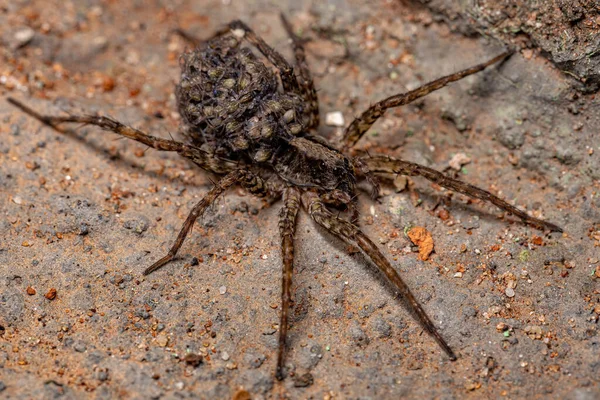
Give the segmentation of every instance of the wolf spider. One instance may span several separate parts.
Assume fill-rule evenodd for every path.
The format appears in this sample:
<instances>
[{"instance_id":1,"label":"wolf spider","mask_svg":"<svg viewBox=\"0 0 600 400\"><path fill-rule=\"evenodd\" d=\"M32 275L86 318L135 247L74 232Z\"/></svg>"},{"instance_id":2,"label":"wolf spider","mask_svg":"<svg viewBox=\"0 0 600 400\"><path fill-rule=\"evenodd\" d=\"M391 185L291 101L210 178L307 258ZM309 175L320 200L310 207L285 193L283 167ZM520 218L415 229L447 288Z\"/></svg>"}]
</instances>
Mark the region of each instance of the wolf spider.
<instances>
[{"instance_id":1,"label":"wolf spider","mask_svg":"<svg viewBox=\"0 0 600 400\"><path fill-rule=\"evenodd\" d=\"M11 103L43 123L57 129L60 123L73 122L94 125L144 144L157 150L176 152L205 170L223 176L191 210L170 250L143 272L148 275L173 260L195 222L220 195L235 184L239 184L252 194L266 198L271 202L283 199L279 222L283 266L282 303L276 373L278 379L284 379L284 359L290 302L294 253L294 234L297 215L302 206L315 221L336 237L360 249L387 277L405 298L423 326L453 361L457 356L439 333L408 287L375 244L358 226L356 182L365 178L371 185L376 197L378 189L375 173L421 176L441 186L481 200L488 201L534 226L561 232L561 228L551 223L532 217L489 192L445 175L433 169L414 163L385 156L350 156L349 151L386 110L408 104L432 92L505 59L509 55L507 51L486 62L428 83L414 90L389 97L374 104L351 122L345 130L341 144L336 148L316 132L319 124L318 101L314 84L306 60L303 42L294 34L288 21L282 15L282 22L291 40L295 61L294 67L243 22L234 21L207 41L200 42L188 36L198 47L181 55L181 80L176 89L178 108L182 118L181 132L188 138L186 143L154 137L108 117L85 115L52 116L40 114L15 99L8 99ZM257 49L279 73L268 67L247 47L240 46L245 41ZM341 218L332 213L332 208L348 211L348 218Z\"/></svg>"}]
</instances>

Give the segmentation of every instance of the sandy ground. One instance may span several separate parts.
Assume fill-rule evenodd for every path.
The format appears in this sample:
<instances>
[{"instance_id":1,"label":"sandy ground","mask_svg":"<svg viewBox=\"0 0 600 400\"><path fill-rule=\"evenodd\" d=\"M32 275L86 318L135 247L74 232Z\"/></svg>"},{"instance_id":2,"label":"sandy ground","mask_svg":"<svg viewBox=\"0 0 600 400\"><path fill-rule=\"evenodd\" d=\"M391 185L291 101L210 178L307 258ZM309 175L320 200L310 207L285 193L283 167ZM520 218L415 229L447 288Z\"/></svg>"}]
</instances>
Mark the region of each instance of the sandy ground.
<instances>
[{"instance_id":1,"label":"sandy ground","mask_svg":"<svg viewBox=\"0 0 600 400\"><path fill-rule=\"evenodd\" d=\"M319 229L303 214L299 220L288 364L295 375L279 383L274 377L280 305L281 266L277 225L278 203L270 208L239 190L232 190L197 225L183 247L178 260L145 279L140 272L167 251L191 207L211 187L211 177L175 155L155 152L97 129L83 126L67 136L41 125L9 105L4 98L16 97L44 112L100 112L162 137L178 136L173 90L179 74L178 57L187 44L170 31L178 26L204 38L233 18L242 18L290 60L291 53L277 14L284 10L297 31L308 38L308 57L319 91L321 114L341 110L347 123L372 102L492 57L503 50L502 42L455 33L431 11L408 2L341 0L323 2L159 1L100 2L90 1L25 1L0 3L0 137L0 398L286 398L343 399L504 397L596 399L600 396L600 340L597 333L600 310L600 180L599 98L582 93L535 48L519 50L508 62L448 87L413 105L389 112L357 146L372 153L390 154L445 170L456 153L471 158L456 175L566 229L564 234L537 231L485 204L470 201L414 178L400 194L389 184L377 203L364 194L361 200L361 225L391 259L460 358L451 363L419 325L383 277L359 255L347 256L345 247ZM432 234L436 249L429 261L421 261L404 232L410 226L425 226ZM320 132L335 141L340 129L323 125ZM190 359L190 354L203 356L199 364Z\"/></svg>"}]
</instances>

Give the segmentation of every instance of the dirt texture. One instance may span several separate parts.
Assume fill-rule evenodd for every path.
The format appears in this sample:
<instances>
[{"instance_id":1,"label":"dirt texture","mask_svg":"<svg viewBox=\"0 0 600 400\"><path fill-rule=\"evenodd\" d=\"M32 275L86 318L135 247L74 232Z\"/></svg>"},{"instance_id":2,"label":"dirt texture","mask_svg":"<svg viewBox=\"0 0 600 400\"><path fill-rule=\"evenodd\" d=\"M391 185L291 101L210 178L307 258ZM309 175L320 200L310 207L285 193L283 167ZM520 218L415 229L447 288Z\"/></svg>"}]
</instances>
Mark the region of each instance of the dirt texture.
<instances>
[{"instance_id":1,"label":"dirt texture","mask_svg":"<svg viewBox=\"0 0 600 400\"><path fill-rule=\"evenodd\" d=\"M509 0L505 1L477 0L456 1L452 0L417 0L436 13L436 17L442 17L453 29L468 34L484 34L500 40L511 47L526 48L544 55L566 74L571 77L573 86L584 92L596 92L600 87L600 3L595 0Z\"/></svg>"},{"instance_id":2,"label":"dirt texture","mask_svg":"<svg viewBox=\"0 0 600 400\"><path fill-rule=\"evenodd\" d=\"M280 302L281 264L277 218L280 204L269 207L238 189L231 190L197 225L174 262L146 278L140 273L168 250L189 211L215 179L174 154L157 152L91 127L74 127L72 134L61 134L22 114L4 100L11 95L46 113L78 112L106 114L155 135L178 137L173 89L179 75L178 57L188 45L171 30L180 27L203 39L232 19L243 19L289 60L293 57L278 15L282 10L306 42L308 58L318 88L322 120L329 112L341 112L346 123L373 102L502 53L504 46L492 38L458 34L418 2L339 0L304 2L177 0L118 2L114 1L0 1L0 398L153 398L252 399L521 398L600 398L600 183L600 98L575 90L570 79L539 53L546 51L536 40L503 63L439 91L410 106L388 112L357 145L362 150L396 156L452 173L566 229L564 234L538 231L486 204L453 195L418 178L385 184L379 202L362 195L360 223L405 279L459 357L451 363L397 297L394 288L365 259L323 232L303 213L297 228L294 291L287 363L295 374L279 383L274 377ZM435 251L423 262L406 234L415 225L430 231ZM320 132L334 141L340 138L341 127L322 125ZM565 61L581 58L567 47Z\"/></svg>"}]
</instances>

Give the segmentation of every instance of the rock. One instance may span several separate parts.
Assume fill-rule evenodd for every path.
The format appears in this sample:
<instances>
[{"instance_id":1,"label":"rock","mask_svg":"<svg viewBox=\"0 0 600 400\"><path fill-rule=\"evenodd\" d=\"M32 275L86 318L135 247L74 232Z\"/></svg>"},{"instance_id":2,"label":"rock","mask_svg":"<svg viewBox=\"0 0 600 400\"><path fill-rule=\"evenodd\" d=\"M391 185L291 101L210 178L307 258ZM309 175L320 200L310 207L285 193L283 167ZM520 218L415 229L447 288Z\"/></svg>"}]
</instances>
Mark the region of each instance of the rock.
<instances>
[{"instance_id":1,"label":"rock","mask_svg":"<svg viewBox=\"0 0 600 400\"><path fill-rule=\"evenodd\" d=\"M136 233L140 235L147 230L150 224L148 218L142 215L139 215L135 217L130 219L126 220L123 225L125 229L131 230Z\"/></svg>"}]
</instances>

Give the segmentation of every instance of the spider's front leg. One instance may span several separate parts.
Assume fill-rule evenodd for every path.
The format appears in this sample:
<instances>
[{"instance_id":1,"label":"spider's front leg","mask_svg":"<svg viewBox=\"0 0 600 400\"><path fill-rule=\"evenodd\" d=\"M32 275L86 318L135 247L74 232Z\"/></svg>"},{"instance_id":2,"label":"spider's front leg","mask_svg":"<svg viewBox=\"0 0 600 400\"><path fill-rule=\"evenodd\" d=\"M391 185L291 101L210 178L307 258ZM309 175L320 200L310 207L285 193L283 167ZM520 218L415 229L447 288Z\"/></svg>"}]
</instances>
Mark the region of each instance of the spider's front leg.
<instances>
[{"instance_id":1,"label":"spider's front leg","mask_svg":"<svg viewBox=\"0 0 600 400\"><path fill-rule=\"evenodd\" d=\"M281 245L283 266L282 289L282 307L280 319L280 327L276 374L278 380L284 379L284 356L286 349L288 322L288 316L291 298L291 290L293 269L294 247L293 241L294 237L297 215L300 205L300 192L295 188L289 187L284 192L284 206L280 212L279 221L279 227L281 239Z\"/></svg>"},{"instance_id":2,"label":"spider's front leg","mask_svg":"<svg viewBox=\"0 0 600 400\"><path fill-rule=\"evenodd\" d=\"M416 299L408 287L395 270L390 263L371 240L355 225L347 221L336 217L329 211L316 193L312 192L306 192L302 194L302 204L314 220L335 236L347 243L359 247L364 253L387 277L397 288L402 296L406 299L421 323L425 328L435 339L446 353L451 360L456 360L456 355L447 343L438 332L433 323Z\"/></svg>"},{"instance_id":3,"label":"spider's front leg","mask_svg":"<svg viewBox=\"0 0 600 400\"><path fill-rule=\"evenodd\" d=\"M475 198L490 202L499 208L515 215L522 219L526 223L542 229L546 228L552 231L563 232L563 229L556 225L546 221L530 216L525 212L509 204L509 203L487 191L467 183L448 177L440 172L431 168L417 164L385 156L375 156L371 157L364 157L359 160L370 172L396 174L411 176L421 176L443 187L466 195Z\"/></svg>"},{"instance_id":4,"label":"spider's front leg","mask_svg":"<svg viewBox=\"0 0 600 400\"><path fill-rule=\"evenodd\" d=\"M505 52L486 62L475 66L438 79L424 85L408 92L389 97L374 104L360 115L354 119L345 131L342 141L342 151L345 152L355 145L358 141L368 130L388 109L402 106L410 103L432 92L442 88L452 82L455 82L480 71L491 65L503 60L511 54L510 52Z\"/></svg>"},{"instance_id":5,"label":"spider's front leg","mask_svg":"<svg viewBox=\"0 0 600 400\"><path fill-rule=\"evenodd\" d=\"M201 217L209 206L225 191L233 185L238 183L252 194L259 196L265 196L269 194L267 187L263 179L248 170L239 169L229 173L215 184L215 185L191 210L179 233L175 242L166 255L153 264L144 271L144 275L148 275L162 267L172 260L176 255L193 226L197 218Z\"/></svg>"}]
</instances>

